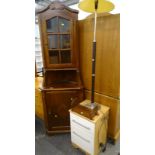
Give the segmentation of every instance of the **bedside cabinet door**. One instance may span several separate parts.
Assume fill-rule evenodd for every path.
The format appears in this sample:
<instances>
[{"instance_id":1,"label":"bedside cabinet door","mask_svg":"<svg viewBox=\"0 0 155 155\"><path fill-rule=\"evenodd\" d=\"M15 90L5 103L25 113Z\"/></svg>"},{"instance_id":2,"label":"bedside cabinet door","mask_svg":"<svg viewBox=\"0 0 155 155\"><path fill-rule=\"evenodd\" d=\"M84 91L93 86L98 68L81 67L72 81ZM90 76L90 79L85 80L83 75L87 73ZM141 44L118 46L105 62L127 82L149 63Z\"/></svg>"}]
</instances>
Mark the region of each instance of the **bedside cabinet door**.
<instances>
[{"instance_id":1,"label":"bedside cabinet door","mask_svg":"<svg viewBox=\"0 0 155 155\"><path fill-rule=\"evenodd\" d=\"M49 127L50 125L51 129L58 127L59 128L63 126L70 126L69 117L69 109L81 102L83 99L83 92L81 91L76 91L72 90L74 91L56 91L46 92L45 98L46 98L47 113L48 117Z\"/></svg>"}]
</instances>

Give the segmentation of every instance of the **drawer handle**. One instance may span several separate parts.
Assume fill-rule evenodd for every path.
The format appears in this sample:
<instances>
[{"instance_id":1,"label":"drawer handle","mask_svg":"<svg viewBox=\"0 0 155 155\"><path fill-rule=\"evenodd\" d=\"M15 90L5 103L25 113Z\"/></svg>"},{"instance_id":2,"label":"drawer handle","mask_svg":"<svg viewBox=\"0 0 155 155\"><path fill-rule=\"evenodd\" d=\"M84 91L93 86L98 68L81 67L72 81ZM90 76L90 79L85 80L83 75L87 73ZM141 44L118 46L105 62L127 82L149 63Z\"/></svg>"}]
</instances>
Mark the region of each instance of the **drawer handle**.
<instances>
[{"instance_id":1,"label":"drawer handle","mask_svg":"<svg viewBox=\"0 0 155 155\"><path fill-rule=\"evenodd\" d=\"M73 130L73 134L77 136L88 143L90 143L90 141L84 138L75 132Z\"/></svg>"},{"instance_id":2,"label":"drawer handle","mask_svg":"<svg viewBox=\"0 0 155 155\"><path fill-rule=\"evenodd\" d=\"M81 126L82 127L87 128L85 129L90 130L90 128L85 126L81 124L75 120L73 120L71 121Z\"/></svg>"},{"instance_id":3,"label":"drawer handle","mask_svg":"<svg viewBox=\"0 0 155 155\"><path fill-rule=\"evenodd\" d=\"M59 117L57 116L59 115L54 115L55 118Z\"/></svg>"}]
</instances>

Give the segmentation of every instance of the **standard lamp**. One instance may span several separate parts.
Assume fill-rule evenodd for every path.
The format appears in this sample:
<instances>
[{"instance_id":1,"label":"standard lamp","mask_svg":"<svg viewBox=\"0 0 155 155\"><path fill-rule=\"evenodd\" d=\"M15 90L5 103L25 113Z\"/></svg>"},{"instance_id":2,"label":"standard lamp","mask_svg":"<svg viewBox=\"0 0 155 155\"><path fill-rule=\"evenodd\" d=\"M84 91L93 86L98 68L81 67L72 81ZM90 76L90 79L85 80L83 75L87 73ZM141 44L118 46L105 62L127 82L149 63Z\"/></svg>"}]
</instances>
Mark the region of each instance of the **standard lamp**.
<instances>
[{"instance_id":1,"label":"standard lamp","mask_svg":"<svg viewBox=\"0 0 155 155\"><path fill-rule=\"evenodd\" d=\"M93 110L97 109L97 105L94 101L94 97L95 81L95 71L96 55L96 29L97 17L97 13L103 13L112 11L114 8L114 4L111 2L107 0L84 0L80 2L78 6L81 10L86 11L84 12L94 13L95 16L94 21L94 31L93 42L92 47L93 45L92 52L92 75L91 92L91 102L85 106L87 107L87 108L93 111Z\"/></svg>"}]
</instances>

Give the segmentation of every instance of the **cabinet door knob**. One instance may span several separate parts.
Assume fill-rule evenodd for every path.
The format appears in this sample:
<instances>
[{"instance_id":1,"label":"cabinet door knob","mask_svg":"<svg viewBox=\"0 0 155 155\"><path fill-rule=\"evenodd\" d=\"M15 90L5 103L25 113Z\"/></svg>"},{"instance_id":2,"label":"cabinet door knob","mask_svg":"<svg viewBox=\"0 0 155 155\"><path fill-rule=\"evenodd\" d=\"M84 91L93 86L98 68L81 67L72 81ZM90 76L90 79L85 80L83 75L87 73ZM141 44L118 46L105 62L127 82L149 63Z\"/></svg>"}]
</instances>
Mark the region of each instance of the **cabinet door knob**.
<instances>
[{"instance_id":1,"label":"cabinet door knob","mask_svg":"<svg viewBox=\"0 0 155 155\"><path fill-rule=\"evenodd\" d=\"M73 102L73 98L70 98L71 102L71 106L72 106L74 101Z\"/></svg>"},{"instance_id":2,"label":"cabinet door knob","mask_svg":"<svg viewBox=\"0 0 155 155\"><path fill-rule=\"evenodd\" d=\"M73 105L78 98L76 97L74 98L70 98L71 102L71 107Z\"/></svg>"},{"instance_id":3,"label":"cabinet door knob","mask_svg":"<svg viewBox=\"0 0 155 155\"><path fill-rule=\"evenodd\" d=\"M59 115L54 115L55 118L59 117L57 116Z\"/></svg>"}]
</instances>

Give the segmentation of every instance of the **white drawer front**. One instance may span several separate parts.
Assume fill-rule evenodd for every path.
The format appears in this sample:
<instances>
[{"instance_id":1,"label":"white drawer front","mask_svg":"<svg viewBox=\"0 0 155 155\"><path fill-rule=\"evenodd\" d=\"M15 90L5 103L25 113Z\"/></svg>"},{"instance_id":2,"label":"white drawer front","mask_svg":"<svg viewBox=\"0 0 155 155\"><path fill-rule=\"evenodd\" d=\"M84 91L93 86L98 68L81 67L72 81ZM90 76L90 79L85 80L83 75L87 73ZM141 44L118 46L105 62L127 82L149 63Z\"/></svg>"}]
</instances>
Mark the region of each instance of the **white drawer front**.
<instances>
[{"instance_id":1,"label":"white drawer front","mask_svg":"<svg viewBox=\"0 0 155 155\"><path fill-rule=\"evenodd\" d=\"M84 130L80 128L74 127L76 126L71 126L71 132L75 132L80 136L87 140L88 141L89 141L93 142L94 140L94 134L92 134L88 132L87 132Z\"/></svg>"},{"instance_id":2,"label":"white drawer front","mask_svg":"<svg viewBox=\"0 0 155 155\"><path fill-rule=\"evenodd\" d=\"M82 136L77 132L73 130L72 132L71 130L71 139L73 143L74 143L87 152L91 154L93 154L93 148L92 141L86 138L84 135Z\"/></svg>"},{"instance_id":3,"label":"white drawer front","mask_svg":"<svg viewBox=\"0 0 155 155\"><path fill-rule=\"evenodd\" d=\"M92 123L85 119L80 117L81 116L78 116L74 114L70 113L70 118L71 128L72 126L82 130L85 132L92 134L94 133L95 126L94 123Z\"/></svg>"}]
</instances>

